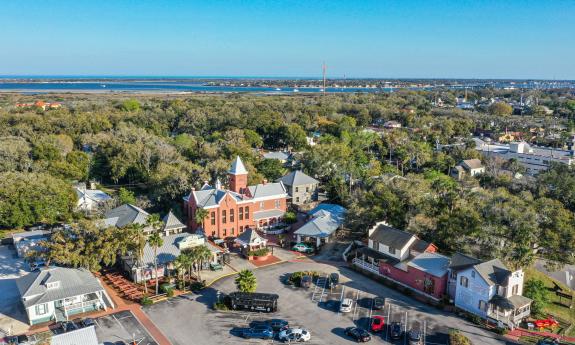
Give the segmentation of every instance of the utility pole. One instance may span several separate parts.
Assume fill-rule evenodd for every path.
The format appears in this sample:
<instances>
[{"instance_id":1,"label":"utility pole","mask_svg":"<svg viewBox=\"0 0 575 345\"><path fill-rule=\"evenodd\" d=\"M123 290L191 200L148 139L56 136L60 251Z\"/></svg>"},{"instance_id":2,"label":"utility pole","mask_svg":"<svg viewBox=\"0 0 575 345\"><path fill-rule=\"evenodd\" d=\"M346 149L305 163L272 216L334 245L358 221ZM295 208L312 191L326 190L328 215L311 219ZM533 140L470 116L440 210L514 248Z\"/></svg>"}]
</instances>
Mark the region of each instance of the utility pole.
<instances>
[{"instance_id":1,"label":"utility pole","mask_svg":"<svg viewBox=\"0 0 575 345\"><path fill-rule=\"evenodd\" d=\"M326 67L325 60L322 65L323 81L323 94L325 97L326 87Z\"/></svg>"}]
</instances>

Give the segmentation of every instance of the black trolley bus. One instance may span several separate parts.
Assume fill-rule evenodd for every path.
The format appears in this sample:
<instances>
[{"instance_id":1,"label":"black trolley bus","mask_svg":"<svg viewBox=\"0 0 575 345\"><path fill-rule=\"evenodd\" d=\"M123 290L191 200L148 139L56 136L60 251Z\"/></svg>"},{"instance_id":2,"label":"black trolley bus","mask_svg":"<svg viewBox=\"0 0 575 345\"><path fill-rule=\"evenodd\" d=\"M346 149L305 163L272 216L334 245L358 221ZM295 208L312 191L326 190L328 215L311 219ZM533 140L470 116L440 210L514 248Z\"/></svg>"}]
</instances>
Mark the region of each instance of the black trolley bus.
<instances>
[{"instance_id":1,"label":"black trolley bus","mask_svg":"<svg viewBox=\"0 0 575 345\"><path fill-rule=\"evenodd\" d=\"M261 293L237 292L233 292L228 295L228 302L230 307L234 310L242 309L246 310L255 311L272 312L276 312L278 307L278 300L279 296L277 294Z\"/></svg>"}]
</instances>

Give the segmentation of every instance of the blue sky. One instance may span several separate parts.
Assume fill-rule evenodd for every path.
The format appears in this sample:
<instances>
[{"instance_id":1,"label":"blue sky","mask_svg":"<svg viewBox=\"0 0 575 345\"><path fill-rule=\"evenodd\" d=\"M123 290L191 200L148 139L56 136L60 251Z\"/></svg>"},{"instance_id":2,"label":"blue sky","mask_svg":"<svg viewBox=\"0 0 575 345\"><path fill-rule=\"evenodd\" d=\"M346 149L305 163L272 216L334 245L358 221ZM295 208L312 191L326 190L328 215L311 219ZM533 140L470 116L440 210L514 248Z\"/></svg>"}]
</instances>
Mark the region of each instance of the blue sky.
<instances>
[{"instance_id":1,"label":"blue sky","mask_svg":"<svg viewBox=\"0 0 575 345\"><path fill-rule=\"evenodd\" d=\"M292 1L228 1L64 0L2 0L0 4L0 75L133 75L210 76L320 76L322 60L327 62L329 77L419 77L524 78L575 79L575 1L520 1L510 0L488 1L411 1L407 0L323 1L308 0Z\"/></svg>"}]
</instances>

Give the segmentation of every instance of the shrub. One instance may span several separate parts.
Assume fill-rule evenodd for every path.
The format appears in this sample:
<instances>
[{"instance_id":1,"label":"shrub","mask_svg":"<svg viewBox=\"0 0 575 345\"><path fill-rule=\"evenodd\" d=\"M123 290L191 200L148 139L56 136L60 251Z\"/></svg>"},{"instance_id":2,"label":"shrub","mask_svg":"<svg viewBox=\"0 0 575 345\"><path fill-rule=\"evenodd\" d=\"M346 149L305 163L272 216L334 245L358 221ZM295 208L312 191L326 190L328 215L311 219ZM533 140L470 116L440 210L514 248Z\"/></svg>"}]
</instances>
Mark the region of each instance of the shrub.
<instances>
[{"instance_id":1,"label":"shrub","mask_svg":"<svg viewBox=\"0 0 575 345\"><path fill-rule=\"evenodd\" d=\"M143 306L148 306L153 304L153 301L148 297L143 297L140 301L140 302L142 305Z\"/></svg>"},{"instance_id":2,"label":"shrub","mask_svg":"<svg viewBox=\"0 0 575 345\"><path fill-rule=\"evenodd\" d=\"M204 288L205 286L203 282L193 282L192 284L191 282L190 289L193 291L198 291Z\"/></svg>"},{"instance_id":3,"label":"shrub","mask_svg":"<svg viewBox=\"0 0 575 345\"><path fill-rule=\"evenodd\" d=\"M219 310L224 311L229 310L228 306L223 302L215 302L214 304L214 308L215 310Z\"/></svg>"},{"instance_id":4,"label":"shrub","mask_svg":"<svg viewBox=\"0 0 575 345\"><path fill-rule=\"evenodd\" d=\"M529 279L525 284L524 292L524 296L529 298L533 300L531 307L531 311L533 315L542 315L545 308L549 302L549 295L548 290L543 281L538 279Z\"/></svg>"},{"instance_id":5,"label":"shrub","mask_svg":"<svg viewBox=\"0 0 575 345\"><path fill-rule=\"evenodd\" d=\"M450 345L472 345L471 341L458 330L453 329L449 331L449 341Z\"/></svg>"},{"instance_id":6,"label":"shrub","mask_svg":"<svg viewBox=\"0 0 575 345\"><path fill-rule=\"evenodd\" d=\"M289 282L293 283L296 286L301 286L301 281L302 277L308 275L312 277L312 279L318 278L320 275L320 273L316 271L298 271L292 273L289 278Z\"/></svg>"},{"instance_id":7,"label":"shrub","mask_svg":"<svg viewBox=\"0 0 575 345\"><path fill-rule=\"evenodd\" d=\"M289 211L284 214L284 222L288 224L292 224L296 222L297 222L297 216L295 212Z\"/></svg>"},{"instance_id":8,"label":"shrub","mask_svg":"<svg viewBox=\"0 0 575 345\"><path fill-rule=\"evenodd\" d=\"M262 248L255 250L247 252L248 256L251 256L258 257L267 255L270 251L268 248Z\"/></svg>"},{"instance_id":9,"label":"shrub","mask_svg":"<svg viewBox=\"0 0 575 345\"><path fill-rule=\"evenodd\" d=\"M170 298L174 296L174 289L170 287L171 288L167 288L165 292L166 292L166 296L169 298Z\"/></svg>"}]
</instances>

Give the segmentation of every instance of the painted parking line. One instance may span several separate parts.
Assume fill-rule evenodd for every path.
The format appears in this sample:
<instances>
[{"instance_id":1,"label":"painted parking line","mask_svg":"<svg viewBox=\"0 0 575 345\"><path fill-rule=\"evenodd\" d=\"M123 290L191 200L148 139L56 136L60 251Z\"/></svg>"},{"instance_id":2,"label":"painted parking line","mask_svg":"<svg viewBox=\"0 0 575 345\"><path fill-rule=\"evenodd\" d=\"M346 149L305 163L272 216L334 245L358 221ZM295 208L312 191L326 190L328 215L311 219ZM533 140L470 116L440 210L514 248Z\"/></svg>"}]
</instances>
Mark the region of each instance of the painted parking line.
<instances>
[{"instance_id":1,"label":"painted parking line","mask_svg":"<svg viewBox=\"0 0 575 345\"><path fill-rule=\"evenodd\" d=\"M346 286L342 285L342 289L339 301L338 310L337 314L340 315L341 315L341 309L340 311L341 304L343 300L344 296L345 287Z\"/></svg>"}]
</instances>

